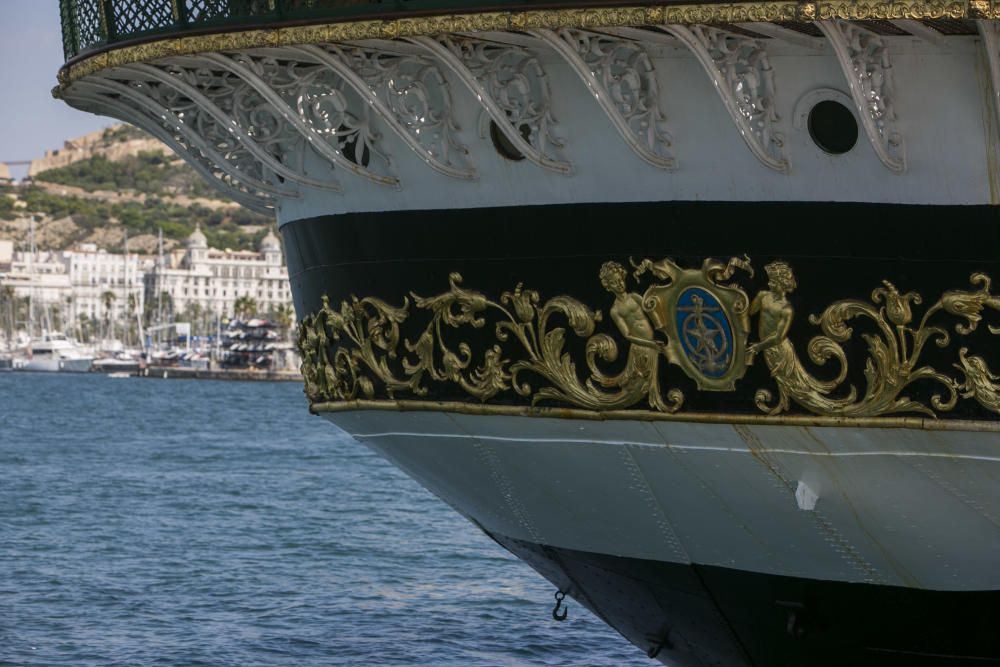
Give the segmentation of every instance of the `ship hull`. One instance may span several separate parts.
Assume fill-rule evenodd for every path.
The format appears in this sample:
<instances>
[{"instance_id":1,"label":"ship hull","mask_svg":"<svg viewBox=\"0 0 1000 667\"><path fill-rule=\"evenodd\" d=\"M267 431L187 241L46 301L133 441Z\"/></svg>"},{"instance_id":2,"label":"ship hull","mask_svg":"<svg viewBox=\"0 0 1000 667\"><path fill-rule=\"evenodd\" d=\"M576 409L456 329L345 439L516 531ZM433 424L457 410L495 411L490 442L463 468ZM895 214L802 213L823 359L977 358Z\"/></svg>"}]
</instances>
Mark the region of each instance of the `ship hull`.
<instances>
[{"instance_id":1,"label":"ship hull","mask_svg":"<svg viewBox=\"0 0 1000 667\"><path fill-rule=\"evenodd\" d=\"M60 94L80 108L113 114L145 127L179 151L216 186L247 206L276 213L283 235L309 407L393 462L652 656L673 665L984 664L1000 661L996 635L1000 567L1000 386L997 204L1000 178L996 133L1000 76L1000 27L982 11L905 2L873 7L718 5L482 15L224 36L134 54L151 62L115 68L96 60L68 67Z\"/></svg>"},{"instance_id":2,"label":"ship hull","mask_svg":"<svg viewBox=\"0 0 1000 667\"><path fill-rule=\"evenodd\" d=\"M555 583L571 581L578 590L577 599L645 652L669 665L765 665L770 667L868 665L908 667L942 667L1000 663L1000 647L995 630L1000 592L951 592L784 577L709 566L678 564L567 550L493 536L502 545Z\"/></svg>"},{"instance_id":3,"label":"ship hull","mask_svg":"<svg viewBox=\"0 0 1000 667\"><path fill-rule=\"evenodd\" d=\"M15 370L33 372L71 372L82 373L90 371L93 360L85 358L86 359L34 359L26 362Z\"/></svg>"},{"instance_id":4,"label":"ship hull","mask_svg":"<svg viewBox=\"0 0 1000 667\"><path fill-rule=\"evenodd\" d=\"M915 292L907 332L938 325L949 340L927 345L911 363L962 378L956 367L973 350L996 368L992 334L982 322L964 334L954 327L969 323L944 293L974 293L973 276L996 267L987 249L998 246L991 207L850 204L651 202L638 204L586 204L341 215L293 221L283 226L293 288L300 313L319 303L330 350L347 349L356 361L323 378L304 370L324 388L313 409L402 469L648 654L670 665L958 665L1000 661L995 605L1000 597L1000 493L994 483L1000 467L996 419L986 403L949 394L952 380L895 378L907 403L864 403L892 383L877 380L893 364L871 361L874 349L915 345L914 333L898 338L886 309L890 285ZM769 289L769 271L777 261L793 267L796 289L789 294L788 361L762 354L728 387L700 385L676 354L643 371L634 340L622 338L616 299L599 273L609 261L627 268L626 289L654 315L653 302L709 259L731 268L728 278L698 284L724 301L725 285L742 285L745 306ZM502 378L503 392L471 394L489 349L509 358L506 371L549 353L530 344L531 339L558 341L553 364ZM566 303L567 295L590 308L592 330L572 322L571 308L548 314L562 332L539 322L546 302ZM851 334L824 328L819 315L867 304L866 316L848 317ZM644 259L666 257L680 269L671 279L637 275ZM843 350L843 378L833 352L827 363L810 351L823 335ZM537 291L529 318L516 314L516 295ZM373 378L372 394L343 383L352 372ZM763 337L757 313L744 323L748 346ZM653 336L668 345L683 333L661 321ZM616 340L616 354L601 356L593 344L602 334ZM631 371L651 380L625 400ZM508 317L524 327L526 342L498 324ZM434 361L421 370L421 341L429 341ZM376 301L384 318L359 316ZM448 371L443 356L450 349L460 372ZM670 387L684 396L682 404L669 404ZM594 409L592 397L619 401ZM779 393L788 390L788 406L778 409ZM985 300L977 314L994 321ZM962 221L963 235L941 220ZM742 215L720 235L711 230ZM825 393L806 387L832 381ZM654 407L650 386L664 404ZM836 233L822 221L837 219Z\"/></svg>"},{"instance_id":5,"label":"ship hull","mask_svg":"<svg viewBox=\"0 0 1000 667\"><path fill-rule=\"evenodd\" d=\"M326 417L395 464L649 654L670 665L961 665L1000 662L1000 642L995 631L1000 590L1000 540L993 508L997 507L995 435L898 429L663 423L493 416L460 413L361 410L327 413Z\"/></svg>"}]
</instances>

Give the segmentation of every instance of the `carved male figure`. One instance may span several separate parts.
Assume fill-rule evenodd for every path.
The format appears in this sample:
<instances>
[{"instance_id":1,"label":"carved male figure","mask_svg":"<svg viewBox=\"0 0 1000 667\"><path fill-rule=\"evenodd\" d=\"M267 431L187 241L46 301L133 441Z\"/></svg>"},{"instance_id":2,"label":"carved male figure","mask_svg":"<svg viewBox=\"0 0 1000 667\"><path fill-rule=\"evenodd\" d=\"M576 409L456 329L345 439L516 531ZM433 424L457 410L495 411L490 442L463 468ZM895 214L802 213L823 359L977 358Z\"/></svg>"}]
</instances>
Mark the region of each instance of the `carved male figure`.
<instances>
[{"instance_id":1,"label":"carved male figure","mask_svg":"<svg viewBox=\"0 0 1000 667\"><path fill-rule=\"evenodd\" d=\"M615 301L609 312L611 318L623 336L630 342L642 347L652 349L662 353L665 349L665 344L654 339L654 330L642 306L642 298L639 294L626 292L626 284L627 270L620 264L613 261L603 263L599 273L602 286L615 296Z\"/></svg>"},{"instance_id":2,"label":"carved male figure","mask_svg":"<svg viewBox=\"0 0 1000 667\"><path fill-rule=\"evenodd\" d=\"M759 340L747 347L747 363L751 364L758 353L776 348L786 341L794 314L794 309L787 299L787 294L793 291L797 286L795 278L790 266L782 261L776 261L764 266L768 279L768 289L757 294L750 306L749 315L759 314L758 333Z\"/></svg>"}]
</instances>

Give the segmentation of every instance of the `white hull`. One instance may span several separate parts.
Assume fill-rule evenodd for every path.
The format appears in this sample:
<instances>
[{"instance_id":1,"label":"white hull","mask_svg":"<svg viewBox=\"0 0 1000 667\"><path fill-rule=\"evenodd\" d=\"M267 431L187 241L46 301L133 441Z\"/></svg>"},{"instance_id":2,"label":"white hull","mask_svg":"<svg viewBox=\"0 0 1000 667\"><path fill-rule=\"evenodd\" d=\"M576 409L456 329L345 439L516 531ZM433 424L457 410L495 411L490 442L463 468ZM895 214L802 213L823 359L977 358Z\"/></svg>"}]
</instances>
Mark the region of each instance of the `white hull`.
<instances>
[{"instance_id":1,"label":"white hull","mask_svg":"<svg viewBox=\"0 0 1000 667\"><path fill-rule=\"evenodd\" d=\"M1000 459L997 433L858 428L700 424L674 422L594 421L437 413L359 412L327 414L327 418L386 457L487 531L527 542L580 551L673 563L709 565L753 572L828 581L857 582L947 591L1000 590ZM809 495L800 482L819 497L813 510L802 509L796 497Z\"/></svg>"},{"instance_id":2,"label":"white hull","mask_svg":"<svg viewBox=\"0 0 1000 667\"><path fill-rule=\"evenodd\" d=\"M86 372L90 371L93 359L87 358L79 359L35 359L29 360L15 370L37 372Z\"/></svg>"}]
</instances>

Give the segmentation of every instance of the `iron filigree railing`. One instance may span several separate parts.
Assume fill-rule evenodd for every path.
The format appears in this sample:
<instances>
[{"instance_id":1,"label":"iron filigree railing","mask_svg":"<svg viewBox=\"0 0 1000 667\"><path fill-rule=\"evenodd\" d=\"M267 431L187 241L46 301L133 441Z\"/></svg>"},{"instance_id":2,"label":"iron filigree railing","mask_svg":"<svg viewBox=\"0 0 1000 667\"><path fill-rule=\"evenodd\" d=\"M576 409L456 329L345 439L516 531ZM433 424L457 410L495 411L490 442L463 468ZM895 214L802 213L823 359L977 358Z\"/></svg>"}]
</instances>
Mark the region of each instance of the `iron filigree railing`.
<instances>
[{"instance_id":1,"label":"iron filigree railing","mask_svg":"<svg viewBox=\"0 0 1000 667\"><path fill-rule=\"evenodd\" d=\"M449 11L471 11L567 5L594 4L610 5L626 4L626 0L60 0L64 52L67 62L78 55L118 44L172 35L274 26L280 24L345 20L353 18L387 18L391 16L428 14Z\"/></svg>"}]
</instances>

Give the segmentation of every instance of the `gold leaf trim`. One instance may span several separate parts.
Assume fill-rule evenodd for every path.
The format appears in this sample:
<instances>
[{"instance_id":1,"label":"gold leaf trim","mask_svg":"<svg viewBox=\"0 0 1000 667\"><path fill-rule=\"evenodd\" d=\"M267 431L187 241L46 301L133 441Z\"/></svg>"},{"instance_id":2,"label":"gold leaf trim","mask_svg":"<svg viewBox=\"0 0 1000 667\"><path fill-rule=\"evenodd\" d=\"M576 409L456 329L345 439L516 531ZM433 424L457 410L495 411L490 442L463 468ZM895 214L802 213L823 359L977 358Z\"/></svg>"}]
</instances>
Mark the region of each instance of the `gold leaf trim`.
<instances>
[{"instance_id":1,"label":"gold leaf trim","mask_svg":"<svg viewBox=\"0 0 1000 667\"><path fill-rule=\"evenodd\" d=\"M985 0L937 1L906 0L899 2L759 2L536 10L517 12L487 12L379 20L347 21L312 25L240 31L162 39L108 50L63 67L58 74L62 86L104 69L180 55L289 45L379 39L461 32L512 31L534 28L560 29L565 28L630 27L669 24L701 24L830 20L999 18L1000 12Z\"/></svg>"},{"instance_id":2,"label":"gold leaf trim","mask_svg":"<svg viewBox=\"0 0 1000 667\"><path fill-rule=\"evenodd\" d=\"M665 413L646 410L623 410L599 411L569 408L474 404L455 401L405 400L376 400L361 399L348 401L333 401L313 404L310 410L317 415L364 410L407 412L446 412L458 414L587 420L592 421L616 421L621 420L695 423L729 425L733 424L804 427L840 427L1000 433L1000 421L972 420L943 420L915 417L827 417L803 415L783 415L775 416L740 413L709 413L680 411L675 413Z\"/></svg>"},{"instance_id":3,"label":"gold leaf trim","mask_svg":"<svg viewBox=\"0 0 1000 667\"><path fill-rule=\"evenodd\" d=\"M678 413L686 398L671 378L677 369L693 381L699 392L732 392L756 359L761 359L778 393L766 387L757 389L753 403L769 416L780 416L794 406L815 416L834 418L873 418L902 413L918 413L933 418L952 410L960 399L974 399L987 409L1000 414L1000 388L984 359L960 349L955 367L966 376L963 382L923 361L928 345L949 349L952 335L939 319L950 314L956 334L966 337L978 328L986 308L1000 311L1000 296L992 295L990 277L978 272L969 277L973 290L947 290L914 321L914 309L924 301L918 292L902 292L888 280L871 292L870 300L843 299L807 319L821 330L807 342L808 360L815 366L835 365L833 377L825 380L812 374L788 335L797 316L789 296L798 286L790 264L779 260L764 266L769 284L751 300L735 278L755 275L749 257L722 262L708 257L699 268L684 268L669 259L632 261L631 280L645 291L629 291L630 272L620 262L606 261L598 271L599 282L611 296L607 315L566 294L547 299L520 284L496 300L462 285L462 275L451 273L447 291L426 298L412 293L398 307L374 297L350 297L334 309L325 295L320 309L301 319L298 340L306 393L312 404L375 399L377 394L427 396L432 386L450 385L484 404L501 395L523 397L533 406L555 403L597 412L645 408L663 414ZM858 325L866 353L850 360L846 351ZM864 390L848 383L849 365L863 362ZM911 397L907 392L916 385L935 390L929 398ZM416 339L402 339L402 324L417 323ZM485 348L480 358L470 340ZM1000 327L990 327L990 334L1000 334Z\"/></svg>"}]
</instances>

